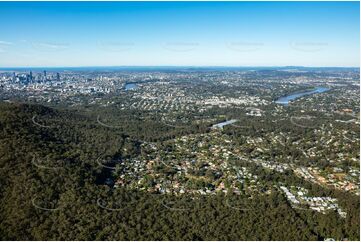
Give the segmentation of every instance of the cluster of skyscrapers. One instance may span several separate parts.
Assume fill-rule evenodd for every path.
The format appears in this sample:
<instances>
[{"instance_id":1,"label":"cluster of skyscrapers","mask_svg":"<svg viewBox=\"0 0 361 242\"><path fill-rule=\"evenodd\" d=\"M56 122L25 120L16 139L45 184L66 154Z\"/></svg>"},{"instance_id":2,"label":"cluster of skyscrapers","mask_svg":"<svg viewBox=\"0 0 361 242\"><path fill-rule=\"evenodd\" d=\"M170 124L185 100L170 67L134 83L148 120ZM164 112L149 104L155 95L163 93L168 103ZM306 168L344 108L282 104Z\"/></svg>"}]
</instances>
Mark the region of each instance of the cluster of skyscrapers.
<instances>
[{"instance_id":1,"label":"cluster of skyscrapers","mask_svg":"<svg viewBox=\"0 0 361 242\"><path fill-rule=\"evenodd\" d=\"M13 72L12 79L12 80L14 83L18 82L26 84L33 83L38 83L50 81L59 81L61 80L60 73L57 72L55 75L48 75L46 70L42 71L44 72L40 72L35 75L34 76L32 71L31 71L28 73L17 73Z\"/></svg>"}]
</instances>

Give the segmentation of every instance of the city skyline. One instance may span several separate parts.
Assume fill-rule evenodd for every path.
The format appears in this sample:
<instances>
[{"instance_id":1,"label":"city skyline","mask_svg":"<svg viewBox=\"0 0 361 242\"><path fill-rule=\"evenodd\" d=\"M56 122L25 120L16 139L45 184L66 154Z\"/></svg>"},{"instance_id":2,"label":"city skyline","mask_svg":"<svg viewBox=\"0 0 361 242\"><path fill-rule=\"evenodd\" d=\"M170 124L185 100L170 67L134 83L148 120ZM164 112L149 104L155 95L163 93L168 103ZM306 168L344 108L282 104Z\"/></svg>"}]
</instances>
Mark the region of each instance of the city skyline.
<instances>
[{"instance_id":1,"label":"city skyline","mask_svg":"<svg viewBox=\"0 0 361 242\"><path fill-rule=\"evenodd\" d=\"M73 2L0 2L0 28L2 32L0 40L0 67L20 67L25 68L48 67L112 67L119 66L128 67L137 66L214 67L298 66L313 67L359 67L359 2L189 2L185 3L175 2L93 2L89 3Z\"/></svg>"}]
</instances>

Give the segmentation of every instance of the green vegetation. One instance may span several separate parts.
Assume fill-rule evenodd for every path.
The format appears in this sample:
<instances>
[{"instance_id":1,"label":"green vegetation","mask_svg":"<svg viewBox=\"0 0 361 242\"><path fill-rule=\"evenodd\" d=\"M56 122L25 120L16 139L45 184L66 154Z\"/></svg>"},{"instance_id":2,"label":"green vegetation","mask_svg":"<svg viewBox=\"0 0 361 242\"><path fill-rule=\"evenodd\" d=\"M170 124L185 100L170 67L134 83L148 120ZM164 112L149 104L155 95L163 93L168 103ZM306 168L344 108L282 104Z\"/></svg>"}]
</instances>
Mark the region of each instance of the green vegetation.
<instances>
[{"instance_id":1,"label":"green vegetation","mask_svg":"<svg viewBox=\"0 0 361 242\"><path fill-rule=\"evenodd\" d=\"M279 189L273 188L268 196L258 192L250 199L244 195L220 194L210 196L188 195L177 196L146 192L125 187L112 188L103 183L114 174L112 170L99 164L99 158L119 162L150 153L142 148L141 143L145 141L157 142L163 147L171 150L173 145L167 146L167 140L183 135L209 132L206 124L200 125L193 123L185 129L162 126L157 119L138 122L133 118L119 118L119 128L111 129L97 124L97 116L104 118L104 114L97 110L86 111L82 109L76 110L57 109L36 105L0 103L0 114L0 236L1 240L322 240L327 238L359 240L359 198L353 195L307 182L289 172L283 173L272 172L255 164L241 164L247 167L270 187L277 182L305 186L313 195L337 197L347 212L347 219L342 219L334 212L322 214L307 210L294 210ZM254 121L252 135L257 136L263 132L260 125L265 129L273 129L272 125L260 124ZM226 129L225 133L231 135L237 144L246 142L237 132ZM201 175L209 179L215 179L219 175L199 169L193 175ZM205 186L204 180L197 180L193 185L197 187ZM175 170L158 167L170 175L174 174ZM36 114L36 122L46 127L35 125L32 121ZM110 167L116 167L117 162L106 164ZM150 187L153 179L145 177ZM298 129L301 134L308 134L304 129ZM250 146L247 152L252 153L254 148ZM274 158L279 155L276 148Z\"/></svg>"}]
</instances>

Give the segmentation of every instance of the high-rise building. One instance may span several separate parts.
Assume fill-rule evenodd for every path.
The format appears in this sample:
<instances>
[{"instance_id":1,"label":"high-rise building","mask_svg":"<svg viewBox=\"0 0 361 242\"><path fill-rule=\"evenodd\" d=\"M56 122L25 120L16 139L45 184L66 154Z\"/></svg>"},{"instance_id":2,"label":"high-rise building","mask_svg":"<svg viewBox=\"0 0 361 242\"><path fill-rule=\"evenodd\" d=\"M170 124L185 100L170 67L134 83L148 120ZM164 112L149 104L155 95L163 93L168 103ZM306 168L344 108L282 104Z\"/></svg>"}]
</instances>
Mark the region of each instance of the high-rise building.
<instances>
[{"instance_id":1,"label":"high-rise building","mask_svg":"<svg viewBox=\"0 0 361 242\"><path fill-rule=\"evenodd\" d=\"M47 79L47 75L46 70L43 71L44 77L44 81L48 80Z\"/></svg>"},{"instance_id":2,"label":"high-rise building","mask_svg":"<svg viewBox=\"0 0 361 242\"><path fill-rule=\"evenodd\" d=\"M32 82L33 80L33 76L32 71L30 71L29 76L30 81Z\"/></svg>"},{"instance_id":3,"label":"high-rise building","mask_svg":"<svg viewBox=\"0 0 361 242\"><path fill-rule=\"evenodd\" d=\"M59 81L60 81L60 74L58 72L56 75L56 80Z\"/></svg>"}]
</instances>

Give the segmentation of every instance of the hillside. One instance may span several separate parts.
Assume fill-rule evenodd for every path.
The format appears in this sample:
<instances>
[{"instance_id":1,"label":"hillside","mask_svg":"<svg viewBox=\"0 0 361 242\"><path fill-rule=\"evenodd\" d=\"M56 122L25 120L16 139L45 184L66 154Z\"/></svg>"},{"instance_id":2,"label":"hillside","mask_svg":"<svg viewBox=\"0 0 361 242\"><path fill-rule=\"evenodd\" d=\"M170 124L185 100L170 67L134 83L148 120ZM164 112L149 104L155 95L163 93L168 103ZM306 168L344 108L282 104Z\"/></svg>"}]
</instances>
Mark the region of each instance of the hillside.
<instances>
[{"instance_id":1,"label":"hillside","mask_svg":"<svg viewBox=\"0 0 361 242\"><path fill-rule=\"evenodd\" d=\"M349 217L345 224L340 224L335 214L319 215L309 212L295 212L280 193L275 193L267 197L263 196L255 197L251 200L229 195L182 197L155 194L123 188L114 189L103 184L110 170L96 162L98 158L116 158L121 161L124 157L136 155L140 152L139 141L132 139L125 134L96 124L90 116L64 110L58 110L36 105L0 103L0 183L0 239L5 240L319 240L328 235L338 238L356 239L359 237L357 215ZM359 201L350 199L348 206L356 208Z\"/></svg>"}]
</instances>

